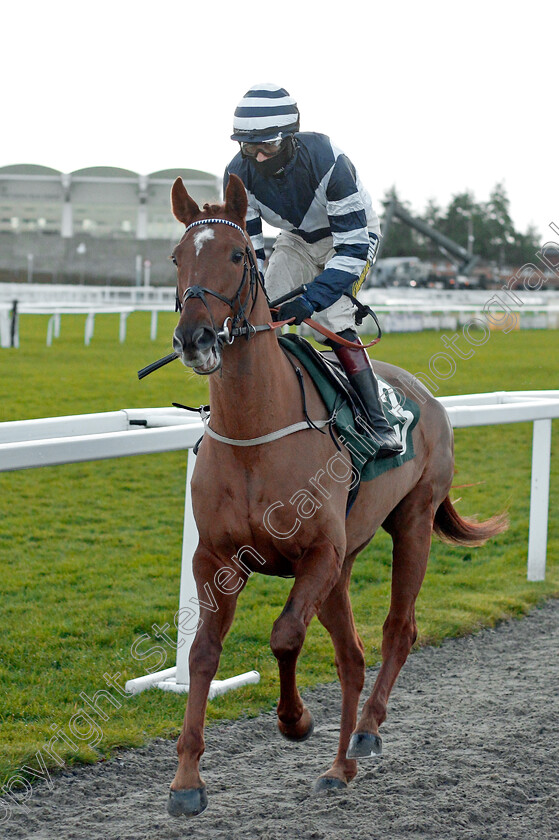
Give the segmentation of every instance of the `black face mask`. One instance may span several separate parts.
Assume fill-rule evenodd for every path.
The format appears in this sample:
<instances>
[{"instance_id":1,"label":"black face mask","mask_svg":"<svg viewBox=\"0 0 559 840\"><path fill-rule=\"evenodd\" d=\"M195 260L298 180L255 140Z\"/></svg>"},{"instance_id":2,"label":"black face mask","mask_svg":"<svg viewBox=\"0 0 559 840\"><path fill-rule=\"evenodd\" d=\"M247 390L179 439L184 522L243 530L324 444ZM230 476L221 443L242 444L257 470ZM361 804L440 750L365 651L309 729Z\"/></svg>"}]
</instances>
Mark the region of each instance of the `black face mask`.
<instances>
[{"instance_id":1,"label":"black face mask","mask_svg":"<svg viewBox=\"0 0 559 840\"><path fill-rule=\"evenodd\" d=\"M281 177L287 164L291 161L297 148L295 139L292 135L288 135L282 142L279 153L260 162L250 157L251 163L259 173L265 177Z\"/></svg>"}]
</instances>

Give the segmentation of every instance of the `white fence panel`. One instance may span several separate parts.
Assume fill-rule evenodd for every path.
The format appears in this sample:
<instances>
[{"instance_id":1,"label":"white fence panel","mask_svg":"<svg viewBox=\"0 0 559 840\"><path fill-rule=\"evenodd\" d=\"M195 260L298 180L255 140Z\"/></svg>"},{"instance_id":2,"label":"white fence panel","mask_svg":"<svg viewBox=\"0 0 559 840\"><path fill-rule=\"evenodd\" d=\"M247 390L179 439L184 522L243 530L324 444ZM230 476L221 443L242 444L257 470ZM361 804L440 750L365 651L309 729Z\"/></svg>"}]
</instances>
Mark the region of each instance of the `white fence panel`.
<instances>
[{"instance_id":1,"label":"white fence panel","mask_svg":"<svg viewBox=\"0 0 559 840\"><path fill-rule=\"evenodd\" d=\"M197 595L192 572L192 559L197 543L197 534L192 509L190 486L195 460L192 448L203 433L203 425L197 414L174 408L130 409L105 413L0 423L0 472L76 462L186 449L188 453L179 609L188 611L190 627ZM448 412L454 427L460 427L532 421L534 425L527 578L531 581L543 580L545 576L551 454L551 419L559 417L559 390L472 394L439 398ZM176 666L158 673L145 675L127 683L127 690L134 693L154 685L166 690L186 692L189 684L188 659L193 633L181 628L179 623ZM251 671L222 681L213 681L210 698L240 685L259 681L259 672Z\"/></svg>"},{"instance_id":2,"label":"white fence panel","mask_svg":"<svg viewBox=\"0 0 559 840\"><path fill-rule=\"evenodd\" d=\"M368 288L360 294L361 299L375 308L385 332L413 332L429 329L454 331L473 317L483 318L486 306L516 313L520 328L537 329L544 328L559 329L559 295L558 291L524 292L513 297L496 290L444 290L401 288ZM113 311L120 313L119 340L124 343L126 335L126 313L134 311L151 311L150 337L154 341L157 334L157 313L161 311L174 312L176 291L171 287L133 287L0 283L0 347L10 347L10 312L13 301L17 300L19 314L48 314L56 317L56 328L49 322L47 329L47 346L60 334L60 315L74 313L87 315L84 339L86 346L91 342L95 315ZM14 346L19 346L19 334L16 327ZM370 323L365 322L364 329L370 329Z\"/></svg>"}]
</instances>

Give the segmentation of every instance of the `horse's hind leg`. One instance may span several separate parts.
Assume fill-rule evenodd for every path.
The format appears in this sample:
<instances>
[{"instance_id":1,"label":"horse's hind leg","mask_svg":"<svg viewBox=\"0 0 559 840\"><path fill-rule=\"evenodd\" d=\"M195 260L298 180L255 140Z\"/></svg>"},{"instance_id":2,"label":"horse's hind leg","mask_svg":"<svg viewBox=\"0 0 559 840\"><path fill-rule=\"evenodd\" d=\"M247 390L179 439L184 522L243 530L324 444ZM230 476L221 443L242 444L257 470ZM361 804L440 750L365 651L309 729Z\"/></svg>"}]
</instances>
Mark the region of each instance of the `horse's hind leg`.
<instances>
[{"instance_id":1,"label":"horse's hind leg","mask_svg":"<svg viewBox=\"0 0 559 840\"><path fill-rule=\"evenodd\" d=\"M364 684L365 662L363 645L355 626L348 589L348 581L352 564L346 560L342 576L318 612L318 618L330 633L335 651L335 660L342 691L342 706L338 752L331 768L316 780L314 787L315 791L346 787L347 783L353 779L357 772L357 761L345 757L350 738L356 724L359 699Z\"/></svg>"},{"instance_id":2,"label":"horse's hind leg","mask_svg":"<svg viewBox=\"0 0 559 840\"><path fill-rule=\"evenodd\" d=\"M330 542L314 547L304 558L304 572L297 576L283 611L274 623L270 641L270 645L278 663L280 679L280 696L277 709L279 731L289 740L302 741L309 737L313 730L313 718L303 702L296 685L296 667L299 654L303 645L309 623L332 588L340 574L340 562Z\"/></svg>"},{"instance_id":3,"label":"horse's hind leg","mask_svg":"<svg viewBox=\"0 0 559 840\"><path fill-rule=\"evenodd\" d=\"M430 550L434 509L432 488L427 484L417 486L403 499L384 524L393 541L393 559L391 601L389 613L383 627L382 664L371 695L364 705L361 716L346 754L348 758L358 758L381 752L382 746L377 730L385 719L388 699L392 688L417 636L417 628L415 618L415 602L423 581Z\"/></svg>"}]
</instances>

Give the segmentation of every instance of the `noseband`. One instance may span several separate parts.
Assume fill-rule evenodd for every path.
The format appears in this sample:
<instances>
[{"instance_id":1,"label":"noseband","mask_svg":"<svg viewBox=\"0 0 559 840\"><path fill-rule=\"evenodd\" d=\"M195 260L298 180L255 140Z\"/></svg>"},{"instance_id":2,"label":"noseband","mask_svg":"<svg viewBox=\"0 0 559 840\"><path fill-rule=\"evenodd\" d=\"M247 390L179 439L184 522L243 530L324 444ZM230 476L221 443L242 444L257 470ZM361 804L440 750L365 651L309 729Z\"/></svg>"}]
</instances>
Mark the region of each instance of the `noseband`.
<instances>
[{"instance_id":1,"label":"noseband","mask_svg":"<svg viewBox=\"0 0 559 840\"><path fill-rule=\"evenodd\" d=\"M241 233L245 242L242 279L237 291L231 299L215 291L199 285L187 287L181 301L179 297L177 285L175 311L181 313L187 301L193 299L200 299L208 311L217 340L219 344L231 344L235 337L243 335L248 339L258 331L258 327L251 324L248 319L254 307L259 288L266 294L247 235L242 227L226 219L216 218L197 220L187 226L183 237L193 228L210 224L223 224L233 228ZM216 298L227 304L231 310L233 316L228 316L225 320L221 331L217 328L207 300L208 295ZM241 302L241 295L248 278L249 285L248 292L244 302ZM245 311L249 300L253 301L249 311Z\"/></svg>"}]
</instances>

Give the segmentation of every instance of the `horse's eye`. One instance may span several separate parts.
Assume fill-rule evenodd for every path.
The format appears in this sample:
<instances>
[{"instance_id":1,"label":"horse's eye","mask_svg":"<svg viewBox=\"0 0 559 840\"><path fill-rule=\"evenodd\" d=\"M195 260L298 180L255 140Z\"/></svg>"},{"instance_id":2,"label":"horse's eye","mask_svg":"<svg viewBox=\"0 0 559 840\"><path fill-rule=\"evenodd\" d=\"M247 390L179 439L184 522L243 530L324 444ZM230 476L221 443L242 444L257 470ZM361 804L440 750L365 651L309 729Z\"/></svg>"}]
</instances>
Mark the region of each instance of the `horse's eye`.
<instances>
[{"instance_id":1,"label":"horse's eye","mask_svg":"<svg viewBox=\"0 0 559 840\"><path fill-rule=\"evenodd\" d=\"M174 254L171 254L169 258L173 263L176 267L178 264L176 258Z\"/></svg>"},{"instance_id":2,"label":"horse's eye","mask_svg":"<svg viewBox=\"0 0 559 840\"><path fill-rule=\"evenodd\" d=\"M239 250L235 250L233 253L231 258L233 262L237 264L241 262L243 258L243 252Z\"/></svg>"}]
</instances>

